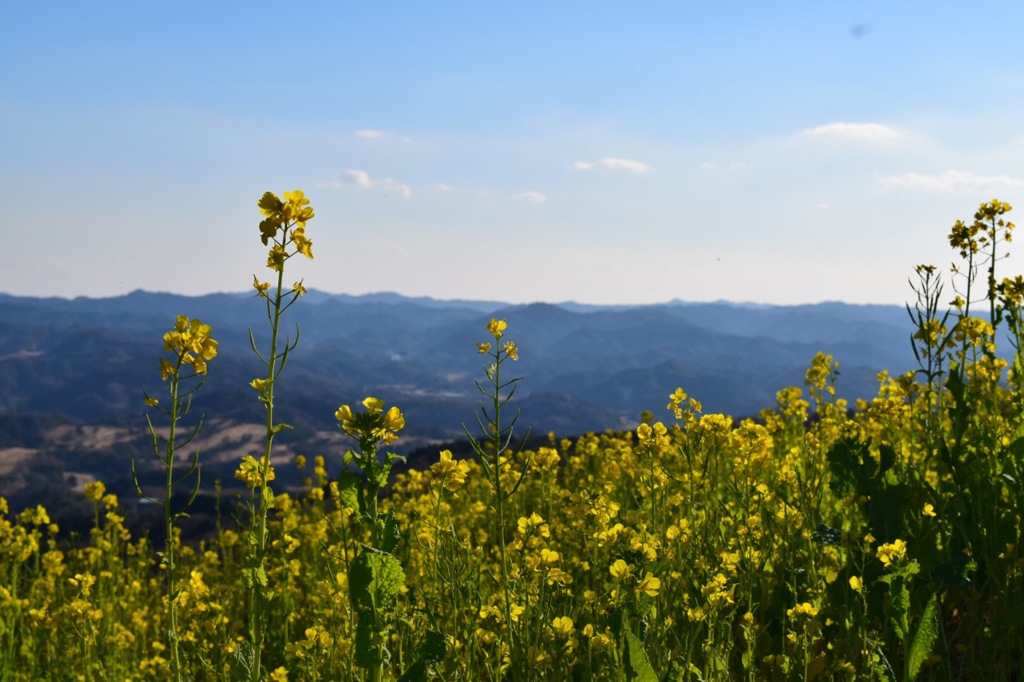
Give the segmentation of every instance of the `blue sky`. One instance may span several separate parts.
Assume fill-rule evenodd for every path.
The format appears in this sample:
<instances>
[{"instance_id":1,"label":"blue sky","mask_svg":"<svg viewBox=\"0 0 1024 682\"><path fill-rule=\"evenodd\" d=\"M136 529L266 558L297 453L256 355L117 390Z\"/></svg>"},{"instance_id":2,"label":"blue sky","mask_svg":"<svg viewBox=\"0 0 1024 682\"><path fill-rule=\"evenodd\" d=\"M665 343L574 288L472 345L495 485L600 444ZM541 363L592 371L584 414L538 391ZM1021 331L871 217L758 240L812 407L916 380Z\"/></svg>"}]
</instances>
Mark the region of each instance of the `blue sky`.
<instances>
[{"instance_id":1,"label":"blue sky","mask_svg":"<svg viewBox=\"0 0 1024 682\"><path fill-rule=\"evenodd\" d=\"M837 300L858 303L901 303L910 297L907 279L918 262L947 268L953 255L945 240L951 224L994 196L1018 206L1024 196L1024 60L1019 47L1024 6L1016 2L637 2L9 3L0 50L0 177L8 200L1 219L9 256L0 276L0 291L22 295L111 296L139 288L188 294L245 290L265 261L255 200L264 192L303 188L319 215L307 226L317 258L292 270L309 288L356 294L383 290L445 298L604 303L725 300L784 304ZM1024 254L1001 265L1004 275L1024 271Z\"/></svg>"}]
</instances>

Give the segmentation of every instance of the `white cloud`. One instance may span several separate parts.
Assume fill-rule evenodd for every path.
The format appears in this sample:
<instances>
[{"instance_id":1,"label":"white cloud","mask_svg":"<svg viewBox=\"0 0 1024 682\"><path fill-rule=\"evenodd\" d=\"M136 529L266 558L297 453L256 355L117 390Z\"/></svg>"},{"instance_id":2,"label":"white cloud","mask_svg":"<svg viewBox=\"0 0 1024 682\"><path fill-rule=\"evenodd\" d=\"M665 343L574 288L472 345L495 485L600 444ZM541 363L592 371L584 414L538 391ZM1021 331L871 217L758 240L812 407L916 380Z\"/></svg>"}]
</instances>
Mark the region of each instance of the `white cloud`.
<instances>
[{"instance_id":1,"label":"white cloud","mask_svg":"<svg viewBox=\"0 0 1024 682\"><path fill-rule=\"evenodd\" d=\"M369 176L365 171L359 170L353 170L351 169L346 171L346 176L349 180L351 184L355 184L357 187L364 188L372 187L373 183Z\"/></svg>"},{"instance_id":2,"label":"white cloud","mask_svg":"<svg viewBox=\"0 0 1024 682\"><path fill-rule=\"evenodd\" d=\"M539 204L546 203L547 197L543 194L537 191L532 190L513 195L514 199L528 203Z\"/></svg>"},{"instance_id":3,"label":"white cloud","mask_svg":"<svg viewBox=\"0 0 1024 682\"><path fill-rule=\"evenodd\" d=\"M370 177L367 172L359 169L347 169L343 175L337 176L330 181L318 183L319 187L338 189L348 186L354 186L364 190L375 187L381 187L399 192L406 201L412 197L412 189L407 185L396 181L392 178L375 179Z\"/></svg>"},{"instance_id":4,"label":"white cloud","mask_svg":"<svg viewBox=\"0 0 1024 682\"><path fill-rule=\"evenodd\" d=\"M807 136L877 142L897 139L903 137L903 133L892 127L876 123L858 123L836 122L804 130L802 134Z\"/></svg>"},{"instance_id":5,"label":"white cloud","mask_svg":"<svg viewBox=\"0 0 1024 682\"><path fill-rule=\"evenodd\" d=\"M952 169L936 175L930 175L911 173L886 177L881 180L882 184L888 187L895 188L915 189L936 192L975 191L989 191L993 192L1024 189L1024 180L1003 175L995 176L984 176Z\"/></svg>"},{"instance_id":6,"label":"white cloud","mask_svg":"<svg viewBox=\"0 0 1024 682\"><path fill-rule=\"evenodd\" d=\"M399 183L390 178L386 178L383 180L374 183L399 192L406 201L412 197L412 188L405 184Z\"/></svg>"},{"instance_id":7,"label":"white cloud","mask_svg":"<svg viewBox=\"0 0 1024 682\"><path fill-rule=\"evenodd\" d=\"M363 138L370 139L379 139L390 135L386 132L374 129L364 129L356 132L356 136Z\"/></svg>"},{"instance_id":8,"label":"white cloud","mask_svg":"<svg viewBox=\"0 0 1024 682\"><path fill-rule=\"evenodd\" d=\"M644 163L633 160L611 157L603 157L594 163L578 161L573 164L573 168L577 170L591 170L596 169L619 170L637 174L644 174L650 170L650 166Z\"/></svg>"},{"instance_id":9,"label":"white cloud","mask_svg":"<svg viewBox=\"0 0 1024 682\"><path fill-rule=\"evenodd\" d=\"M445 192L445 193L454 191L455 188L447 184L443 183L437 183L432 187L437 191L441 192Z\"/></svg>"}]
</instances>

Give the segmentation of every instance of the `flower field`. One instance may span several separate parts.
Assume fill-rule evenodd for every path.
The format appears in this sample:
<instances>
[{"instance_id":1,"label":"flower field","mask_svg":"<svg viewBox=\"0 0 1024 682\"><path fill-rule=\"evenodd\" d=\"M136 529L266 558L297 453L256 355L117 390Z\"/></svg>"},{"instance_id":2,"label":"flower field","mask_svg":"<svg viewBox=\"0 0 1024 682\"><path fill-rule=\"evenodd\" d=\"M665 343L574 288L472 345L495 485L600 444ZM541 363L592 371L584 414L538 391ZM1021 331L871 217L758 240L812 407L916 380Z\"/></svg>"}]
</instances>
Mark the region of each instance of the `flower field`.
<instances>
[{"instance_id":1,"label":"flower field","mask_svg":"<svg viewBox=\"0 0 1024 682\"><path fill-rule=\"evenodd\" d=\"M148 498L162 509L169 543L163 548L127 533L117 500L98 481L85 487L96 513L91 536L71 545L41 506L12 515L0 498L0 679L9 680L748 680L1015 680L1024 677L1024 556L1021 546L1024 484L1024 279L996 277L1013 229L1005 202L983 203L970 223L956 222L948 236L956 258L947 295L937 268L917 266L908 312L916 327L912 342L919 366L900 376L880 375L877 398L850 406L834 396L840 365L825 351L810 359L804 385L779 390L777 404L746 420L703 412L697 395L652 396L637 428L565 439L551 433L543 447L522 448L528 426L515 420L516 367L515 320L493 320L465 350L482 359L480 412L465 419L474 457L458 459L445 449L428 469L395 474L387 447L401 434L406 418L386 397L341 396L335 418L353 445L348 452L310 453L292 463L307 475L302 490L274 489L273 440L287 426L274 420L274 385L300 339L287 325L287 309L301 304L304 284L283 279L293 255L314 256L305 225L315 214L299 191L259 199L270 281L253 280L256 313L266 311L270 347L251 346L266 372L250 384L266 419L265 449L240 461L236 475L248 491L238 523L203 541L183 536L176 524L188 510L180 501L199 489L202 457L187 446L203 426L190 399L216 371L216 325L180 316L154 351L154 366L167 386L167 395L147 396L154 455L167 471L164 494ZM337 480L327 476L327 457L348 465Z\"/></svg>"}]
</instances>

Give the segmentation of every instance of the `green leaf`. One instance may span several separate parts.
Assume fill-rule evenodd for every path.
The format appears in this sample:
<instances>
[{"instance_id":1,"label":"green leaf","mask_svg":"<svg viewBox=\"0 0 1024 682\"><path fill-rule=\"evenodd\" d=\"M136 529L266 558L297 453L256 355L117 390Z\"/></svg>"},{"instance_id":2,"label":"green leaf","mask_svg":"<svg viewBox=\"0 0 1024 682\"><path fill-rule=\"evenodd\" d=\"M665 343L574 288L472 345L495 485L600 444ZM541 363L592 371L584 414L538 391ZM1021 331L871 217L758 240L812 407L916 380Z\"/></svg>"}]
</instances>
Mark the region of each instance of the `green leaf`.
<instances>
[{"instance_id":1,"label":"green leaf","mask_svg":"<svg viewBox=\"0 0 1024 682\"><path fill-rule=\"evenodd\" d=\"M399 678L398 682L427 682L428 666L437 665L442 662L447 652L446 640L442 633L432 630L427 630L416 649L416 659L407 671Z\"/></svg>"},{"instance_id":2,"label":"green leaf","mask_svg":"<svg viewBox=\"0 0 1024 682\"><path fill-rule=\"evenodd\" d=\"M625 632L626 644L625 665L628 678L633 682L659 682L657 675L651 666L641 641L628 628Z\"/></svg>"},{"instance_id":3,"label":"green leaf","mask_svg":"<svg viewBox=\"0 0 1024 682\"><path fill-rule=\"evenodd\" d=\"M399 543L401 536L395 516L394 509L390 509L385 517L380 549L390 554L393 554Z\"/></svg>"},{"instance_id":4,"label":"green leaf","mask_svg":"<svg viewBox=\"0 0 1024 682\"><path fill-rule=\"evenodd\" d=\"M375 612L391 603L398 595L405 584L405 575L400 563L393 555L365 546L350 568L348 572L350 600L357 610Z\"/></svg>"},{"instance_id":5,"label":"green leaf","mask_svg":"<svg viewBox=\"0 0 1024 682\"><path fill-rule=\"evenodd\" d=\"M916 678L922 665L931 652L932 647L938 635L938 625L936 617L937 597L933 594L927 603L911 642L907 656L905 680L912 680Z\"/></svg>"},{"instance_id":6,"label":"green leaf","mask_svg":"<svg viewBox=\"0 0 1024 682\"><path fill-rule=\"evenodd\" d=\"M423 660L416 660L398 680L398 682L428 682L428 666Z\"/></svg>"},{"instance_id":7,"label":"green leaf","mask_svg":"<svg viewBox=\"0 0 1024 682\"><path fill-rule=\"evenodd\" d=\"M387 485L392 465L390 461L378 465L373 473L367 472L376 488L379 489L383 488Z\"/></svg>"},{"instance_id":8,"label":"green leaf","mask_svg":"<svg viewBox=\"0 0 1024 682\"><path fill-rule=\"evenodd\" d=\"M890 601L889 610L889 620L901 640L905 640L909 633L910 594L909 585L913 575L917 574L920 569L919 564L915 561L908 561L899 566L895 571L879 578L879 582L889 584Z\"/></svg>"},{"instance_id":9,"label":"green leaf","mask_svg":"<svg viewBox=\"0 0 1024 682\"><path fill-rule=\"evenodd\" d=\"M361 514L365 513L365 506L362 493L363 489L362 479L354 472L347 470L343 470L339 476L338 483L340 498L341 503L345 506L359 511Z\"/></svg>"},{"instance_id":10,"label":"green leaf","mask_svg":"<svg viewBox=\"0 0 1024 682\"><path fill-rule=\"evenodd\" d=\"M836 442L830 449L827 455L830 473L829 486L832 491L840 497L853 493L863 494L866 487L867 477L863 469L863 462L866 455L866 444L851 438L845 438Z\"/></svg>"},{"instance_id":11,"label":"green leaf","mask_svg":"<svg viewBox=\"0 0 1024 682\"><path fill-rule=\"evenodd\" d=\"M247 640L241 640L235 647L232 653L231 663L232 675L233 679L251 679L252 675L252 671L255 664L254 646Z\"/></svg>"},{"instance_id":12,"label":"green leaf","mask_svg":"<svg viewBox=\"0 0 1024 682\"><path fill-rule=\"evenodd\" d=\"M364 611L359 613L356 628L354 659L356 665L365 668L374 668L380 663L380 657L373 643L374 621L372 612Z\"/></svg>"},{"instance_id":13,"label":"green leaf","mask_svg":"<svg viewBox=\"0 0 1024 682\"><path fill-rule=\"evenodd\" d=\"M884 444L879 447L880 462L879 463L879 472L884 473L890 470L894 465L897 459L895 451L890 445Z\"/></svg>"},{"instance_id":14,"label":"green leaf","mask_svg":"<svg viewBox=\"0 0 1024 682\"><path fill-rule=\"evenodd\" d=\"M428 629L417 647L416 654L416 658L420 659L429 664L435 665L442 662L447 653L447 646L446 637L440 632Z\"/></svg>"},{"instance_id":15,"label":"green leaf","mask_svg":"<svg viewBox=\"0 0 1024 682\"><path fill-rule=\"evenodd\" d=\"M282 423L275 425L272 429L271 435L275 436L285 430L290 430L294 428L292 425Z\"/></svg>"},{"instance_id":16,"label":"green leaf","mask_svg":"<svg viewBox=\"0 0 1024 682\"><path fill-rule=\"evenodd\" d=\"M265 588L268 583L268 578L265 569L262 565L252 565L242 569L242 574L245 585L251 589L258 586Z\"/></svg>"}]
</instances>

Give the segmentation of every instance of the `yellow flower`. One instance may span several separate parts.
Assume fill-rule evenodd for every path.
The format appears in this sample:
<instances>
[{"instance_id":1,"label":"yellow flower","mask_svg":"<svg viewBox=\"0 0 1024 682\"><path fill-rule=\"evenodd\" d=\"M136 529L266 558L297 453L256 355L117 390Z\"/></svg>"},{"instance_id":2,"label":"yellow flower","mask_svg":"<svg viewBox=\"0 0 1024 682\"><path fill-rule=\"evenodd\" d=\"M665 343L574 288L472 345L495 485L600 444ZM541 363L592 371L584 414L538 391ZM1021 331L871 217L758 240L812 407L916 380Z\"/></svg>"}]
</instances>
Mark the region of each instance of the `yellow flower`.
<instances>
[{"instance_id":1,"label":"yellow flower","mask_svg":"<svg viewBox=\"0 0 1024 682\"><path fill-rule=\"evenodd\" d=\"M799 615L805 615L809 617L815 617L820 609L807 602L798 604L792 608L787 610L787 616L792 617Z\"/></svg>"},{"instance_id":2,"label":"yellow flower","mask_svg":"<svg viewBox=\"0 0 1024 682\"><path fill-rule=\"evenodd\" d=\"M496 340L501 338L505 329L507 328L507 324L505 320L491 319L487 327L488 331Z\"/></svg>"},{"instance_id":3,"label":"yellow flower","mask_svg":"<svg viewBox=\"0 0 1024 682\"><path fill-rule=\"evenodd\" d=\"M430 468L435 477L443 479L445 488L453 492L463 485L469 472L469 465L464 461L455 461L450 450L443 450L440 454L440 458L438 462L430 466Z\"/></svg>"},{"instance_id":4,"label":"yellow flower","mask_svg":"<svg viewBox=\"0 0 1024 682\"><path fill-rule=\"evenodd\" d=\"M384 414L383 409L385 401L372 397L368 397L362 402L367 411L363 413L356 413L347 405L340 406L335 414L336 419L341 422L340 427L346 434L361 440L365 438L381 442L388 445L398 439L396 432L405 427L405 419L398 407L393 406Z\"/></svg>"},{"instance_id":5,"label":"yellow flower","mask_svg":"<svg viewBox=\"0 0 1024 682\"><path fill-rule=\"evenodd\" d=\"M852 590L860 592L863 588L863 582L861 578L857 576L851 576L849 579L849 584Z\"/></svg>"},{"instance_id":6,"label":"yellow flower","mask_svg":"<svg viewBox=\"0 0 1024 682\"><path fill-rule=\"evenodd\" d=\"M257 296L262 297L266 297L266 293L270 286L270 282L262 282L254 275L253 285L257 292Z\"/></svg>"},{"instance_id":7,"label":"yellow flower","mask_svg":"<svg viewBox=\"0 0 1024 682\"><path fill-rule=\"evenodd\" d=\"M298 253L300 253L309 259L313 259L312 246L313 242L306 237L303 227L297 227L293 230L291 238L293 243L296 247Z\"/></svg>"},{"instance_id":8,"label":"yellow flower","mask_svg":"<svg viewBox=\"0 0 1024 682\"><path fill-rule=\"evenodd\" d=\"M100 501L106 492L105 484L100 481L94 481L85 484L85 494L86 498L92 501Z\"/></svg>"},{"instance_id":9,"label":"yellow flower","mask_svg":"<svg viewBox=\"0 0 1024 682\"><path fill-rule=\"evenodd\" d=\"M353 417L353 413L351 409L348 405L341 405L336 411L334 415L337 421L346 422L351 421Z\"/></svg>"},{"instance_id":10,"label":"yellow flower","mask_svg":"<svg viewBox=\"0 0 1024 682\"><path fill-rule=\"evenodd\" d=\"M278 244L274 244L269 251L267 263L267 267L275 271L279 272L283 269L285 261L287 257L284 247Z\"/></svg>"},{"instance_id":11,"label":"yellow flower","mask_svg":"<svg viewBox=\"0 0 1024 682\"><path fill-rule=\"evenodd\" d=\"M252 489L262 484L261 463L252 456L245 456L240 463L239 467L234 474L235 478L245 483L248 488ZM268 482L273 480L277 477L273 468L268 461L266 481Z\"/></svg>"},{"instance_id":12,"label":"yellow flower","mask_svg":"<svg viewBox=\"0 0 1024 682\"><path fill-rule=\"evenodd\" d=\"M158 406L159 402L158 399L151 397L147 395L144 401L147 406L153 407Z\"/></svg>"},{"instance_id":13,"label":"yellow flower","mask_svg":"<svg viewBox=\"0 0 1024 682\"><path fill-rule=\"evenodd\" d=\"M515 361L519 360L518 359L518 346L513 342L509 341L504 344L503 349L509 358Z\"/></svg>"},{"instance_id":14,"label":"yellow flower","mask_svg":"<svg viewBox=\"0 0 1024 682\"><path fill-rule=\"evenodd\" d=\"M369 414L378 413L382 411L385 401L374 397L366 397L362 403L367 410Z\"/></svg>"},{"instance_id":15,"label":"yellow flower","mask_svg":"<svg viewBox=\"0 0 1024 682\"><path fill-rule=\"evenodd\" d=\"M931 517L935 517L936 513L932 504L926 503L922 512L924 516Z\"/></svg>"},{"instance_id":16,"label":"yellow flower","mask_svg":"<svg viewBox=\"0 0 1024 682\"><path fill-rule=\"evenodd\" d=\"M633 567L625 562L623 559L617 559L611 566L609 570L612 577L621 580L626 578L631 574Z\"/></svg>"},{"instance_id":17,"label":"yellow flower","mask_svg":"<svg viewBox=\"0 0 1024 682\"><path fill-rule=\"evenodd\" d=\"M405 424L405 419L401 412L397 406L392 406L385 415L384 420L384 427L391 431L398 431L404 428Z\"/></svg>"},{"instance_id":18,"label":"yellow flower","mask_svg":"<svg viewBox=\"0 0 1024 682\"><path fill-rule=\"evenodd\" d=\"M266 391L269 381L265 379L255 378L250 382L250 386L258 392L262 394Z\"/></svg>"},{"instance_id":19,"label":"yellow flower","mask_svg":"<svg viewBox=\"0 0 1024 682\"><path fill-rule=\"evenodd\" d=\"M297 189L290 192L286 191L283 196L286 201L295 206L299 207L310 204L310 200L304 196L304 192Z\"/></svg>"},{"instance_id":20,"label":"yellow flower","mask_svg":"<svg viewBox=\"0 0 1024 682\"><path fill-rule=\"evenodd\" d=\"M296 296L301 296L307 293L307 289L300 280L299 282L293 283L292 290Z\"/></svg>"},{"instance_id":21,"label":"yellow flower","mask_svg":"<svg viewBox=\"0 0 1024 682\"><path fill-rule=\"evenodd\" d=\"M517 532L521 535L527 535L532 533L536 530L539 535L543 537L549 537L550 533L548 525L540 515L533 511L529 517L519 517L517 524Z\"/></svg>"},{"instance_id":22,"label":"yellow flower","mask_svg":"<svg viewBox=\"0 0 1024 682\"><path fill-rule=\"evenodd\" d=\"M268 191L263 194L261 198L257 202L257 204L264 216L271 216L280 211L283 207L282 201L274 194Z\"/></svg>"},{"instance_id":23,"label":"yellow flower","mask_svg":"<svg viewBox=\"0 0 1024 682\"><path fill-rule=\"evenodd\" d=\"M897 539L892 543L887 543L880 546L877 551L877 556L882 562L884 566L888 567L893 561L901 559L905 557L907 547L905 542L901 539Z\"/></svg>"},{"instance_id":24,"label":"yellow flower","mask_svg":"<svg viewBox=\"0 0 1024 682\"><path fill-rule=\"evenodd\" d=\"M558 637L565 639L572 635L574 631L574 624L571 618L567 616L560 616L554 618L552 622L552 628Z\"/></svg>"},{"instance_id":25,"label":"yellow flower","mask_svg":"<svg viewBox=\"0 0 1024 682\"><path fill-rule=\"evenodd\" d=\"M491 343L477 343L477 347L480 354L487 353L491 347Z\"/></svg>"},{"instance_id":26,"label":"yellow flower","mask_svg":"<svg viewBox=\"0 0 1024 682\"><path fill-rule=\"evenodd\" d=\"M280 228L282 224L281 218L275 215L260 222L259 227L261 234L261 240L264 245L268 244L270 240L276 237L277 232Z\"/></svg>"},{"instance_id":27,"label":"yellow flower","mask_svg":"<svg viewBox=\"0 0 1024 682\"><path fill-rule=\"evenodd\" d=\"M652 573L647 572L645 576L640 580L638 584L634 589L637 594L644 593L651 597L656 597L658 594L660 589L661 583L660 579L654 577Z\"/></svg>"}]
</instances>

